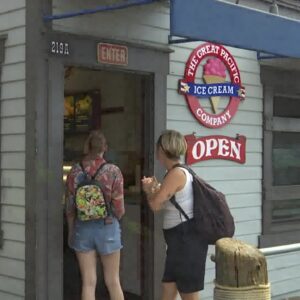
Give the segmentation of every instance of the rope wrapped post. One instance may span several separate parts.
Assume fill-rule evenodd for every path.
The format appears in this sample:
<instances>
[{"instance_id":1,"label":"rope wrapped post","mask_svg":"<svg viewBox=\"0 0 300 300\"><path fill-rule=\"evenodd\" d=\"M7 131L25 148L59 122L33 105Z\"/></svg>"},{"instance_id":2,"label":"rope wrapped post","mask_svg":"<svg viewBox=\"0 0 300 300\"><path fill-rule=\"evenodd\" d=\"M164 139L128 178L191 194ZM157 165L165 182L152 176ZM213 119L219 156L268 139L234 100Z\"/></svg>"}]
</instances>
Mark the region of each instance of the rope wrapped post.
<instances>
[{"instance_id":1,"label":"rope wrapped post","mask_svg":"<svg viewBox=\"0 0 300 300\"><path fill-rule=\"evenodd\" d=\"M270 287L268 280L267 263L264 255L255 247L238 240L230 238L224 238L217 241L216 246L216 251L215 255L212 259L216 265L216 276L214 294L214 300L271 300Z\"/></svg>"}]
</instances>

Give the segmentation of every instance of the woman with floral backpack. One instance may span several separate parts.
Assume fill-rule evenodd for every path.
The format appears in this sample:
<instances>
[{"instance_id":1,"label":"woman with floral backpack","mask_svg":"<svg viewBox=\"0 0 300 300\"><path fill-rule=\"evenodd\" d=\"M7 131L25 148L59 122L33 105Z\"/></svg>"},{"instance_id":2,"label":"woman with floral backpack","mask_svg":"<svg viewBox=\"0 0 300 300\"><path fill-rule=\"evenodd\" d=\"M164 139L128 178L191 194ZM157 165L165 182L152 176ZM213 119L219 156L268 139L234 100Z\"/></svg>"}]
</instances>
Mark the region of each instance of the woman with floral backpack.
<instances>
[{"instance_id":1,"label":"woman with floral backpack","mask_svg":"<svg viewBox=\"0 0 300 300\"><path fill-rule=\"evenodd\" d=\"M75 251L81 273L82 285L81 300L95 300L95 294L97 279L97 258L99 255L103 268L104 280L109 292L110 300L124 300L123 292L121 288L119 276L121 241L121 232L119 222L125 211L124 206L123 177L119 168L115 165L108 163L104 160L103 155L107 149L106 140L102 132L97 129L91 132L86 141L84 149L85 156L81 162L74 164L67 178L66 213L68 225L68 238L69 246Z\"/></svg>"}]
</instances>

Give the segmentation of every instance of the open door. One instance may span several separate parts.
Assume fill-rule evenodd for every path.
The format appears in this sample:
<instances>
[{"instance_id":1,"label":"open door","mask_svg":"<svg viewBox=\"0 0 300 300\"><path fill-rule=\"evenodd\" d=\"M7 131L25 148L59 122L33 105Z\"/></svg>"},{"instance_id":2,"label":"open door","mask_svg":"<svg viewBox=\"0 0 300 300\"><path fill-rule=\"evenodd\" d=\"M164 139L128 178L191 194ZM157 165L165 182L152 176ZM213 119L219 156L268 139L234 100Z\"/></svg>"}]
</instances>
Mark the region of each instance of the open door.
<instances>
[{"instance_id":1,"label":"open door","mask_svg":"<svg viewBox=\"0 0 300 300\"><path fill-rule=\"evenodd\" d=\"M72 67L67 67L65 72L64 125L64 161L63 166L64 180L73 163L81 159L82 155L83 144L88 134L91 129L101 129L107 138L108 150L104 159L119 166L124 176L125 208L126 212L121 222L123 247L121 254L121 268L120 272L121 282L126 298L130 300L139 299L150 299L147 295L148 286L152 286L152 274L145 271L153 261L153 253L151 245L152 227L151 215L141 192L140 180L142 174L147 174L151 165L149 158L154 154L150 154L151 132L151 111L150 107L151 97L152 76L125 72L96 70ZM74 252L67 245L67 226L64 220L64 300L72 300L80 299L80 273ZM99 264L98 272L97 299L109 299Z\"/></svg>"}]
</instances>

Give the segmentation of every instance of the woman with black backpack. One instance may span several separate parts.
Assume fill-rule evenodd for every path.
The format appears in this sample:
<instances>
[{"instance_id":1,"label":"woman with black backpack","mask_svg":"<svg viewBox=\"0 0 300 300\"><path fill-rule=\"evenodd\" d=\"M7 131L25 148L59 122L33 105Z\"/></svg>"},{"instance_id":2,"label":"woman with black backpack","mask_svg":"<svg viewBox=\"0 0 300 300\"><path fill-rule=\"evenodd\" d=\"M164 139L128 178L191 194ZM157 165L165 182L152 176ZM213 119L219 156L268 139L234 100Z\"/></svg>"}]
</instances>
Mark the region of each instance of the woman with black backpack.
<instances>
[{"instance_id":1,"label":"woman with black backpack","mask_svg":"<svg viewBox=\"0 0 300 300\"><path fill-rule=\"evenodd\" d=\"M193 216L193 192L192 183L193 177L186 169L179 166L181 156L185 155L187 149L187 145L183 136L178 132L174 130L167 130L161 134L156 144L156 155L158 160L165 168L167 172L161 184L157 182L155 177L144 177L142 180L143 189L146 194L149 205L154 212L162 209L164 212L163 231L167 247L164 275L162 281L162 300L175 300L178 292L183 300L199 300L199 291L204 288L204 282L205 266L208 246L208 242L197 232ZM172 202L174 196L176 201L184 211L188 218L185 218Z\"/></svg>"}]
</instances>

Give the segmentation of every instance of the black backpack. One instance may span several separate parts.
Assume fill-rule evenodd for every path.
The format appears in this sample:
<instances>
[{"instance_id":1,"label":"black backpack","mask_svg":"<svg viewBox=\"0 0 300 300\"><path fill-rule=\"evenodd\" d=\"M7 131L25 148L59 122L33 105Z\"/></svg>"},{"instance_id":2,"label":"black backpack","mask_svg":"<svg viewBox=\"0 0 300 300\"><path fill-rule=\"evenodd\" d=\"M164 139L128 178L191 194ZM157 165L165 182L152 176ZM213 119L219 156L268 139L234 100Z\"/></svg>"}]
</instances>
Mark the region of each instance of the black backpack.
<instances>
[{"instance_id":1,"label":"black backpack","mask_svg":"<svg viewBox=\"0 0 300 300\"><path fill-rule=\"evenodd\" d=\"M193 203L193 211L196 229L208 242L210 244L214 245L218 239L226 237L233 237L235 229L234 220L226 201L224 194L216 190L202 179L188 166L180 164L176 164L172 168L179 167L186 168L193 177L193 183L192 181L194 202ZM173 196L170 200L171 202L184 216L189 221L189 218Z\"/></svg>"}]
</instances>

